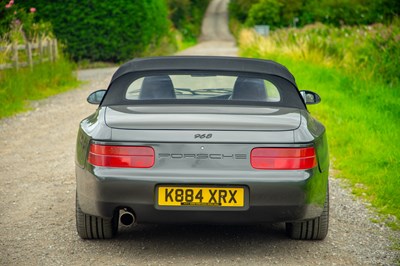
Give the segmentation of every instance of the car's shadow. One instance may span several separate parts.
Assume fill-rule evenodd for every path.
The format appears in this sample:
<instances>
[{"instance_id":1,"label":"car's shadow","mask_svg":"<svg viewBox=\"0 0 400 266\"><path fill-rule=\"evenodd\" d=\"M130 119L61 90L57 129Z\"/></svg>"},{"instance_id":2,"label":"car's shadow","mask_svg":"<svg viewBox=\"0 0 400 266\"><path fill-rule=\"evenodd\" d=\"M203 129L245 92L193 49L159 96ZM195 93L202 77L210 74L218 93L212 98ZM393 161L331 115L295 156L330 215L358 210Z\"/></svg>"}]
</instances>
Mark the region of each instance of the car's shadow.
<instances>
[{"instance_id":1,"label":"car's shadow","mask_svg":"<svg viewBox=\"0 0 400 266\"><path fill-rule=\"evenodd\" d=\"M218 225L211 224L207 225L203 224L168 224L152 225L148 224L144 225L137 225L130 228L119 228L117 239L122 240L129 240L142 237L147 239L158 240L162 240L166 238L170 241L172 236L174 240L181 241L197 239L209 240L230 239L230 240L245 237L258 238L261 240L265 240L265 238L272 238L287 239L285 232L285 225L282 223L277 223L275 224L236 225Z\"/></svg>"},{"instance_id":2,"label":"car's shadow","mask_svg":"<svg viewBox=\"0 0 400 266\"><path fill-rule=\"evenodd\" d=\"M138 248L144 251L149 250L156 250L158 254L179 254L182 256L195 256L202 255L207 256L212 254L216 255L229 254L233 256L242 250L266 248L271 247L275 248L278 243L286 243L292 241L286 237L284 224L250 225L186 225L140 225L127 229L120 230L119 234L112 242L120 247L133 248Z\"/></svg>"},{"instance_id":3,"label":"car's shadow","mask_svg":"<svg viewBox=\"0 0 400 266\"><path fill-rule=\"evenodd\" d=\"M129 229L120 231L117 237L111 240L89 241L90 245L85 245L85 250L90 250L100 257L109 254L117 254L119 260L127 265L163 265L167 264L186 265L214 265L218 264L225 265L248 265L290 264L292 265L303 264L296 259L314 259L315 254L312 250L320 250L326 241L297 241L286 237L285 226L282 224L243 225L139 225Z\"/></svg>"}]
</instances>

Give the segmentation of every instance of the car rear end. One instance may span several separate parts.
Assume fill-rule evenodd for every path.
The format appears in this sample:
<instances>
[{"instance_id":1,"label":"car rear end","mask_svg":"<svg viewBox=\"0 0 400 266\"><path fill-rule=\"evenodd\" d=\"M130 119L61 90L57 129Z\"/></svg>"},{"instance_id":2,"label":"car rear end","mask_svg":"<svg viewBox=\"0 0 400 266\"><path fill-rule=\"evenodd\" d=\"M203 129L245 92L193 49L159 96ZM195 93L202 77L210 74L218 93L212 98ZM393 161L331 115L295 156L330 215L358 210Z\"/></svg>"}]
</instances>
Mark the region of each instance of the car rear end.
<instances>
[{"instance_id":1,"label":"car rear end","mask_svg":"<svg viewBox=\"0 0 400 266\"><path fill-rule=\"evenodd\" d=\"M277 95L270 87L266 89L272 100L268 103L256 102L260 95L253 99L235 99L234 93L227 88L234 89L237 84L253 78L249 73L242 81L237 75L223 73L235 80L229 88L228 82L221 88L203 88L199 90L192 90L180 85L188 76L186 72L181 77L174 72L170 77L175 88L173 94L163 92L161 99L148 99L154 96L154 90L144 93L137 88L143 88L148 80L141 80L139 85L128 85L124 93L128 101L123 101L119 104L103 102L95 114L81 122L77 145L77 201L79 221L83 238L103 238L89 231L101 231L102 227L84 225L93 218L113 228L106 236L113 236L118 224L130 225L136 223L221 223L225 224L242 223L286 222L293 238L306 239L323 239L327 233L313 230L301 230L315 225L326 210L329 160L324 127L309 115L305 108L282 104L282 98L288 98L287 91ZM166 80L156 75L158 87L167 86ZM204 78L197 73L189 78ZM210 86L200 82L195 86ZM214 77L208 71L205 77ZM173 95L173 100L163 98ZM133 83L141 78L134 77ZM127 104L131 100L136 104Z\"/></svg>"},{"instance_id":2,"label":"car rear end","mask_svg":"<svg viewBox=\"0 0 400 266\"><path fill-rule=\"evenodd\" d=\"M108 140L91 139L87 154L87 161L84 168L78 167L79 176L84 175L78 182L78 193L82 210L93 215L111 218L117 209L130 209L138 223L157 222L180 223L188 222L195 223L244 223L289 221L312 218L319 215L322 211L325 195L320 190L324 191L327 181L319 166L317 141L312 139L299 143L294 143L296 132L300 131L302 117L299 111L294 109L273 109L253 108L254 115L247 108L246 120L235 114L230 114L222 107L213 107L214 113L201 113L195 106L170 108L167 114L164 108L158 108L161 112L154 114L156 107L150 105L151 114L145 113L143 106L140 113L132 109L124 113L125 108L107 108L103 118L112 138ZM214 123L213 130L202 130L198 129ZM165 122L172 116L176 124ZM160 128L147 129L150 123L154 128L161 124ZM288 120L283 126L276 122ZM119 117L114 122L112 117Z\"/></svg>"}]
</instances>

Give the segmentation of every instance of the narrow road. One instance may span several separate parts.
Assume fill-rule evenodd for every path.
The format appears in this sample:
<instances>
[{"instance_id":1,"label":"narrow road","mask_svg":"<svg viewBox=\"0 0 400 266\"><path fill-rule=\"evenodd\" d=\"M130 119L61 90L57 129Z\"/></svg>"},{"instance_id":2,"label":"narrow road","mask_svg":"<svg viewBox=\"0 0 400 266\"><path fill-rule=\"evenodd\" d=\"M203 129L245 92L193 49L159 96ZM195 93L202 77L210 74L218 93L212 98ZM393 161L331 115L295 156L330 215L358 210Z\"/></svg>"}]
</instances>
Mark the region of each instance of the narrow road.
<instances>
[{"instance_id":1,"label":"narrow road","mask_svg":"<svg viewBox=\"0 0 400 266\"><path fill-rule=\"evenodd\" d=\"M227 5L229 1L225 0L215 0L210 3L203 21L202 32L199 44L195 46L178 53L178 55L209 55L238 56L238 49L234 38L231 34L228 27L228 18Z\"/></svg>"},{"instance_id":2,"label":"narrow road","mask_svg":"<svg viewBox=\"0 0 400 266\"><path fill-rule=\"evenodd\" d=\"M189 225L140 225L122 233L116 239L103 241L84 241L79 238L75 229L75 187L74 162L75 140L79 121L94 111L96 107L86 103L87 94L97 89L106 88L114 69L80 70L79 77L87 83L77 89L34 103L34 110L0 121L0 265L164 265L168 264L183 265L375 265L392 265L397 255L390 247L390 238L400 236L381 225L370 222L375 216L359 201L354 200L348 190L342 188L339 180L331 178L331 225L327 240L318 242L294 241L285 237L283 224L236 226ZM202 43L179 54L236 55L238 50L226 27L226 7L228 0L214 0L211 4L204 23Z\"/></svg>"}]
</instances>

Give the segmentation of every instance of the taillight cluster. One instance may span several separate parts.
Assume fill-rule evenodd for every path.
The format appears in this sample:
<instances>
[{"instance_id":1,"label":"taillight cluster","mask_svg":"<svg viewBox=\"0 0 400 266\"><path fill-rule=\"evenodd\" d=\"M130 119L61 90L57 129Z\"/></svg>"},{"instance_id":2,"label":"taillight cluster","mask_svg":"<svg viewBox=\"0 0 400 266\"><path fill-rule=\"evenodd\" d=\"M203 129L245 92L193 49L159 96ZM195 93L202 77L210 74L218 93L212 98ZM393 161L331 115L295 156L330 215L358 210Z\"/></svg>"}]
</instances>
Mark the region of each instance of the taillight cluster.
<instances>
[{"instance_id":1,"label":"taillight cluster","mask_svg":"<svg viewBox=\"0 0 400 266\"><path fill-rule=\"evenodd\" d=\"M250 158L252 167L257 169L274 170L302 170L314 168L317 164L317 160L315 150L313 147L308 147L306 148L254 148L251 152Z\"/></svg>"},{"instance_id":2,"label":"taillight cluster","mask_svg":"<svg viewBox=\"0 0 400 266\"><path fill-rule=\"evenodd\" d=\"M88 162L93 165L98 166L107 167L130 168L150 168L154 165L155 159L155 153L153 147L141 146L115 146L107 145L91 144L88 157Z\"/></svg>"},{"instance_id":3,"label":"taillight cluster","mask_svg":"<svg viewBox=\"0 0 400 266\"><path fill-rule=\"evenodd\" d=\"M91 165L106 167L131 168L150 168L154 166L155 160L155 153L153 148L148 146L119 146L109 145L91 144L88 157L88 161ZM255 148L251 151L250 158L251 166L256 169L273 170L303 170L313 168L317 166L317 160L315 150L312 146L305 148Z\"/></svg>"}]
</instances>

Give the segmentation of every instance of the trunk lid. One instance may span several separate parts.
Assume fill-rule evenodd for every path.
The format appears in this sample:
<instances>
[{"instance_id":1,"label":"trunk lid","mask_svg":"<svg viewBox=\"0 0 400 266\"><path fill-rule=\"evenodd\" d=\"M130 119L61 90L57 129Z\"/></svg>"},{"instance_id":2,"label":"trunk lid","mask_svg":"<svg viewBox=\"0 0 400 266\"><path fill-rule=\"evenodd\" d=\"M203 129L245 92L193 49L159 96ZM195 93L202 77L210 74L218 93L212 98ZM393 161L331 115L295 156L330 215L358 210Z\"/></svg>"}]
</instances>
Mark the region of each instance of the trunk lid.
<instances>
[{"instance_id":1,"label":"trunk lid","mask_svg":"<svg viewBox=\"0 0 400 266\"><path fill-rule=\"evenodd\" d=\"M162 105L147 105L145 106L115 106L107 107L105 118L106 124L113 129L136 130L198 130L205 131L209 130L216 131L292 131L298 128L301 121L301 117L298 109L292 108L233 106L210 106L188 105L176 105L172 106Z\"/></svg>"}]
</instances>

